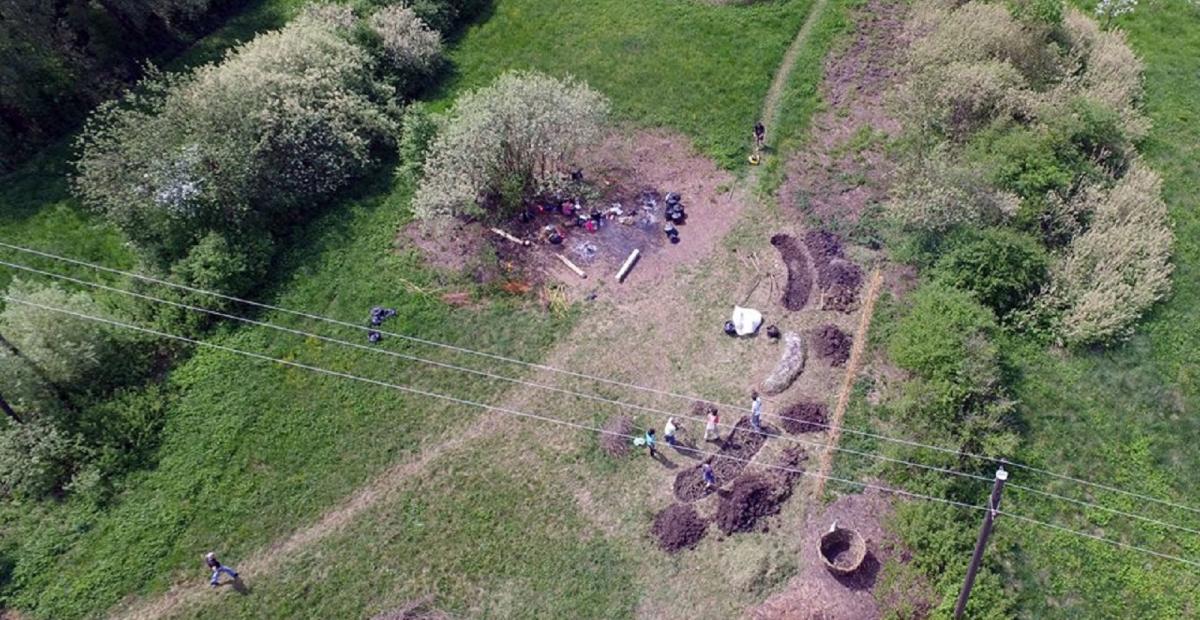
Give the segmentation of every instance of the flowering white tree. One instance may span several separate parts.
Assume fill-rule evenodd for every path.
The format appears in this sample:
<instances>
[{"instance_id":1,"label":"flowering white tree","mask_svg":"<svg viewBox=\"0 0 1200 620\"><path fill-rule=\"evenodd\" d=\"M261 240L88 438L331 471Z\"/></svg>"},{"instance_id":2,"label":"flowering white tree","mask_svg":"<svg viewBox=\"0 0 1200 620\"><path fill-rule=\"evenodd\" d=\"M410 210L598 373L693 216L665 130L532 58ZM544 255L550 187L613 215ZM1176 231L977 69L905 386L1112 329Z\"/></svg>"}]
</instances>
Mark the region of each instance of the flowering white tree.
<instances>
[{"instance_id":1,"label":"flowering white tree","mask_svg":"<svg viewBox=\"0 0 1200 620\"><path fill-rule=\"evenodd\" d=\"M1106 29L1110 26L1113 19L1133 12L1137 5L1137 0L1100 0L1095 10L1097 16L1104 18L1104 23Z\"/></svg>"},{"instance_id":2,"label":"flowering white tree","mask_svg":"<svg viewBox=\"0 0 1200 620\"><path fill-rule=\"evenodd\" d=\"M414 213L422 219L484 214L482 204L495 204L494 198L500 198L502 205L512 206L530 191L553 188L558 183L566 164L579 149L594 142L600 137L609 109L609 102L603 95L570 78L561 80L536 72L507 72L490 86L465 94L441 121L441 130L431 146L424 170L424 179L413 200Z\"/></svg>"}]
</instances>

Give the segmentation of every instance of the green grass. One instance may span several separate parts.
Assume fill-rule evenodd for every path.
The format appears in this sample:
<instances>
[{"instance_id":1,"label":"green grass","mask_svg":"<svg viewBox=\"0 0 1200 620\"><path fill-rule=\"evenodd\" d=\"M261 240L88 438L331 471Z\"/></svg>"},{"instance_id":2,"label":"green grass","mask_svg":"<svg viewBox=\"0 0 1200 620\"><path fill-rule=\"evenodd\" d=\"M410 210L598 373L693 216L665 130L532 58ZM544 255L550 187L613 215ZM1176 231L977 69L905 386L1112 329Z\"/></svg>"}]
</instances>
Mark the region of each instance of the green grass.
<instances>
[{"instance_id":1,"label":"green grass","mask_svg":"<svg viewBox=\"0 0 1200 620\"><path fill-rule=\"evenodd\" d=\"M698 149L728 168L742 167L751 144L750 135L778 63L807 14L811 0L792 0L758 3L751 6L716 5L690 0L547 2L536 0L505 0L497 3L492 17L470 29L462 42L450 54L457 71L446 87L452 91L483 86L504 70L534 68L556 75L571 74L584 80L610 97L618 116L644 126L661 126L681 131L693 138Z\"/></svg>"},{"instance_id":2,"label":"green grass","mask_svg":"<svg viewBox=\"0 0 1200 620\"><path fill-rule=\"evenodd\" d=\"M127 476L114 500L101 508L79 501L5 506L0 512L0 573L13 569L1 601L37 618L95 617L129 595L160 593L181 575L194 576L199 552L216 547L233 562L306 524L393 463L412 456L481 415L478 411L200 348L167 376L168 416L155 467ZM448 485L441 479L404 492L401 511L372 514L345 534L305 552L262 586L260 596L222 600L222 611L241 617L351 617L404 602L418 584L439 592L446 608L463 613L561 617L624 617L632 615L638 592L628 555L603 539L577 535L583 525L561 490L486 461ZM469 29L451 51L456 73L439 104L464 88L484 84L505 68L524 67L577 75L611 96L622 119L638 124L682 131L725 166L739 165L772 73L809 5L799 0L738 8L683 1L581 3L569 9L531 0L500 0L489 20ZM357 322L374 305L396 306L402 313L387 328L533 359L567 326L502 295L481 291L477 308L455 310L408 287L474 289L469 283L430 272L412 252L394 253L393 236L406 219L407 193L390 185L390 171L382 170L352 197L306 227L288 242L260 296L276 303ZM65 179L69 149L64 142L1 183L0 237L113 265L130 267L135 260L118 235L71 200ZM265 330L226 325L210 336L213 342L489 402L505 387ZM231 43L285 22L301 2L266 0L196 47L176 67L212 59ZM361 341L364 335L268 314L269 320ZM507 608L481 603L479 591L511 593ZM456 527L420 531L420 525L440 521ZM335 554L347 558L334 567L325 559ZM416 354L438 358L439 351L413 349ZM398 340L384 340L383 347L403 348Z\"/></svg>"}]
</instances>

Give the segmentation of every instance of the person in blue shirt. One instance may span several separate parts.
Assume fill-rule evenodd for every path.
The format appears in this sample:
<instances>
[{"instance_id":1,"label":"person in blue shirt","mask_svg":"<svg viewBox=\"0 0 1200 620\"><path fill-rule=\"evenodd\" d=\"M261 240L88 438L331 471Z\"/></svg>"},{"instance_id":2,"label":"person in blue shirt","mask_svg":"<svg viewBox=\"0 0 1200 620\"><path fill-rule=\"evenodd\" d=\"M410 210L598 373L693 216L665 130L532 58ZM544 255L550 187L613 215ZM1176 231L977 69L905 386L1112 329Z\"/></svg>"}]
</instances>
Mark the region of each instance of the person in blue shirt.
<instances>
[{"instance_id":1,"label":"person in blue shirt","mask_svg":"<svg viewBox=\"0 0 1200 620\"><path fill-rule=\"evenodd\" d=\"M704 481L706 488L710 488L716 485L715 475L710 463L704 462L701 466Z\"/></svg>"},{"instance_id":2,"label":"person in blue shirt","mask_svg":"<svg viewBox=\"0 0 1200 620\"><path fill-rule=\"evenodd\" d=\"M222 573L226 574L232 579L237 580L239 576L237 572L230 568L221 564L216 557L214 552L208 552L204 557L206 566L212 571L210 582L210 586L214 588L218 586L219 578Z\"/></svg>"},{"instance_id":3,"label":"person in blue shirt","mask_svg":"<svg viewBox=\"0 0 1200 620\"><path fill-rule=\"evenodd\" d=\"M657 458L655 429L651 428L646 431L645 436L645 443L648 448L649 454L652 458Z\"/></svg>"}]
</instances>

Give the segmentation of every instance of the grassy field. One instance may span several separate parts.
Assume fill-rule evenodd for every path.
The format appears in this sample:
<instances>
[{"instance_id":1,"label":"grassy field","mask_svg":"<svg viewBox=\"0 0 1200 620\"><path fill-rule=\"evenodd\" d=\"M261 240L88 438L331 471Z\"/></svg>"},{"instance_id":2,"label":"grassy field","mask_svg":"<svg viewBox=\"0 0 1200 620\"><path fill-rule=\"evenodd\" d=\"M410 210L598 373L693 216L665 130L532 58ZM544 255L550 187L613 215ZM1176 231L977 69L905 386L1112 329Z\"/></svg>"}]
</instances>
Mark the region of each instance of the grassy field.
<instances>
[{"instance_id":1,"label":"grassy field","mask_svg":"<svg viewBox=\"0 0 1200 620\"><path fill-rule=\"evenodd\" d=\"M156 467L123 480L117 498L101 508L82 502L12 506L0 513L4 562L12 570L3 600L37 618L93 617L130 594L161 592L177 579L194 577L199 550L217 547L232 562L303 525L387 467L437 444L480 416L477 411L258 362L201 348L171 373L166 383L167 421ZM372 516L345 536L306 553L279 576L282 587L231 603L227 611L242 617L287 616L305 611L341 618L392 603L379 593L425 584L441 593L450 609L494 614L505 601L480 602L480 594L502 577L515 598L507 608L542 617L629 616L637 596L629 557L603 539L563 535L579 528L579 516L561 501L562 490L489 464L484 475L463 474L450 489L441 478L404 495L403 511ZM681 130L703 151L729 167L740 160L775 66L810 5L800 0L743 8L664 0L632 6L611 1L566 7L532 0L501 0L489 19L469 29L451 51L455 67L452 85L438 95L443 103L463 88L485 83L506 67L533 67L554 73L571 72L610 95L624 121ZM413 252L393 252L395 231L406 221L407 192L390 184L390 171L383 170L349 199L296 234L280 257L262 296L280 304L357 322L374 305L396 306L402 312L388 328L535 359L566 325L517 300L427 270ZM0 237L123 267L134 259L116 234L79 208L66 189L68 147L62 145L1 182ZM410 384L486 401L497 398L504 386L398 364L386 358L264 330L225 326L210 337L215 342L394 382ZM284 22L301 2L256 2L249 13L198 46L178 67L215 57L230 43ZM471 309L452 310L434 297L414 292L413 285L425 290L476 290L480 302ZM422 532L417 525L441 520L460 527ZM361 331L331 331L348 339L363 339ZM335 570L327 560L334 554L348 559ZM301 326L286 317L270 315L269 320ZM428 579L412 581L424 569Z\"/></svg>"}]
</instances>

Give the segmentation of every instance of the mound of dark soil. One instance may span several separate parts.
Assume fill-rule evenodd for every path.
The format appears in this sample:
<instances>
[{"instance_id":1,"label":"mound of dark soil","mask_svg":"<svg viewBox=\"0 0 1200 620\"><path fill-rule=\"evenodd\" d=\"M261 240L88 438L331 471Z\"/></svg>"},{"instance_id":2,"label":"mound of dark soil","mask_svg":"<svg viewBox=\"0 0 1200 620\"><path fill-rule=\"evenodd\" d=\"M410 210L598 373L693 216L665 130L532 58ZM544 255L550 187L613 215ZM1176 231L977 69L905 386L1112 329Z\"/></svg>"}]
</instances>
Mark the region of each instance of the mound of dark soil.
<instances>
[{"instance_id":1,"label":"mound of dark soil","mask_svg":"<svg viewBox=\"0 0 1200 620\"><path fill-rule=\"evenodd\" d=\"M853 309L858 302L858 294L862 281L862 272L860 267L848 261L840 259L833 259L828 265L825 271L828 284L823 287L822 309L845 312Z\"/></svg>"},{"instance_id":2,"label":"mound of dark soil","mask_svg":"<svg viewBox=\"0 0 1200 620\"><path fill-rule=\"evenodd\" d=\"M701 519L693 507L682 504L674 504L658 513L655 517L652 532L662 549L672 553L680 550L694 547L704 536L707 530L707 522Z\"/></svg>"},{"instance_id":3,"label":"mound of dark soil","mask_svg":"<svg viewBox=\"0 0 1200 620\"><path fill-rule=\"evenodd\" d=\"M754 432L749 416L739 420L731 434L723 439L720 450L710 461L712 465L717 484L737 478L764 444L766 440L766 434ZM684 502L692 502L705 497L717 489L708 489L704 483L700 464L677 473L674 484L674 493L677 499Z\"/></svg>"},{"instance_id":4,"label":"mound of dark soil","mask_svg":"<svg viewBox=\"0 0 1200 620\"><path fill-rule=\"evenodd\" d=\"M812 347L818 357L828 361L832 366L837 367L843 366L849 357L852 344L852 338L833 324L826 324L815 329L812 335Z\"/></svg>"},{"instance_id":5,"label":"mound of dark soil","mask_svg":"<svg viewBox=\"0 0 1200 620\"><path fill-rule=\"evenodd\" d=\"M799 402L789 406L780 413L781 426L789 433L795 434L824 431L827 418L827 409L825 405L817 402Z\"/></svg>"},{"instance_id":6,"label":"mound of dark soil","mask_svg":"<svg viewBox=\"0 0 1200 620\"><path fill-rule=\"evenodd\" d=\"M770 241L778 250L787 269L787 282L781 302L786 309L796 311L803 309L809 300L813 283L807 255L795 238L785 234L775 234Z\"/></svg>"},{"instance_id":7,"label":"mound of dark soil","mask_svg":"<svg viewBox=\"0 0 1200 620\"><path fill-rule=\"evenodd\" d=\"M628 456L631 450L631 440L629 436L633 434L634 425L632 418L625 416L616 416L608 420L603 427L606 432L600 436L601 446L605 453L612 457L618 458Z\"/></svg>"},{"instance_id":8,"label":"mound of dark soil","mask_svg":"<svg viewBox=\"0 0 1200 620\"><path fill-rule=\"evenodd\" d=\"M777 513L780 507L775 487L767 477L755 474L750 474L740 478L733 483L729 493L722 498L717 510L715 521L718 528L726 534L753 530L760 518Z\"/></svg>"},{"instance_id":9,"label":"mound of dark soil","mask_svg":"<svg viewBox=\"0 0 1200 620\"><path fill-rule=\"evenodd\" d=\"M862 273L859 267L845 259L842 241L835 234L822 230L814 230L805 234L804 242L817 273L817 284L822 292L822 310L850 311L857 302L858 291L862 281Z\"/></svg>"},{"instance_id":10,"label":"mound of dark soil","mask_svg":"<svg viewBox=\"0 0 1200 620\"><path fill-rule=\"evenodd\" d=\"M772 469L772 475L775 479L777 489L781 496L780 502L786 500L790 495L797 481L803 476L804 464L808 458L807 452L799 446L791 446L782 451L776 462L777 467Z\"/></svg>"}]
</instances>

